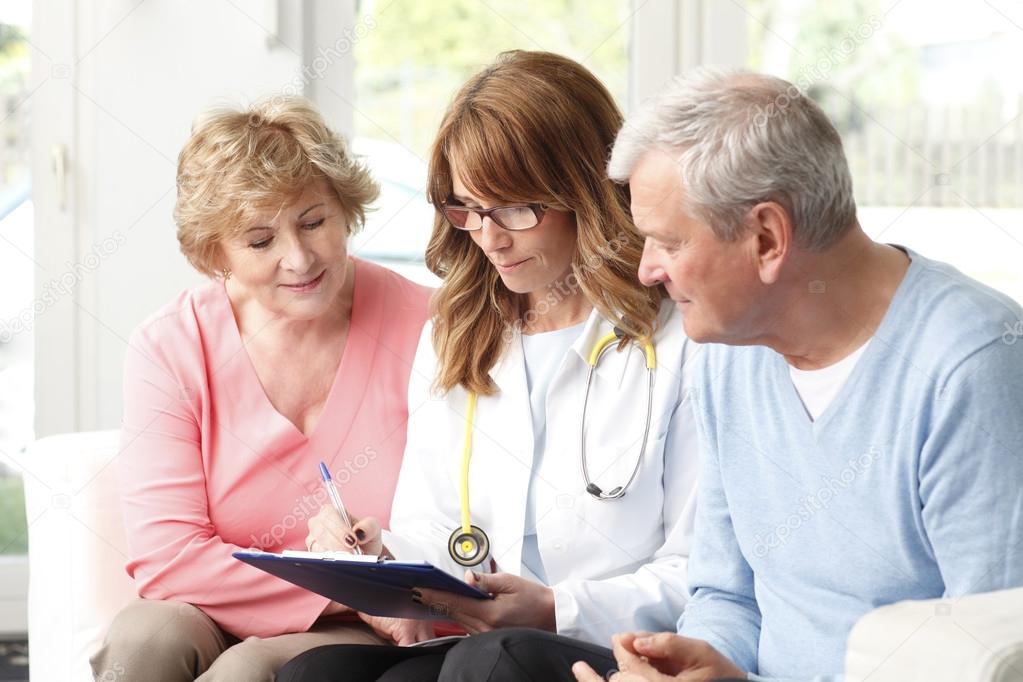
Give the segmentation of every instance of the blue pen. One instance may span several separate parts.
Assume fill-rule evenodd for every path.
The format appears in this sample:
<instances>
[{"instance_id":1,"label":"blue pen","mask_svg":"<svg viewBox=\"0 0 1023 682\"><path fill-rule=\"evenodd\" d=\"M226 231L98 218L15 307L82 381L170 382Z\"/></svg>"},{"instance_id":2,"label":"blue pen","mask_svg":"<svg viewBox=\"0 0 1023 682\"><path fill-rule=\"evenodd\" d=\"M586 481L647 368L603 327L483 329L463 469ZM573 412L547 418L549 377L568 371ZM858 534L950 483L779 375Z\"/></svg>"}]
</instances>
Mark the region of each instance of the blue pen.
<instances>
[{"instance_id":1,"label":"blue pen","mask_svg":"<svg viewBox=\"0 0 1023 682\"><path fill-rule=\"evenodd\" d=\"M354 527L351 520L342 502L341 496L335 486L328 468L321 460L319 466L321 475L326 489L343 522L347 525L350 530ZM354 553L361 555L363 552L357 543L354 548Z\"/></svg>"}]
</instances>

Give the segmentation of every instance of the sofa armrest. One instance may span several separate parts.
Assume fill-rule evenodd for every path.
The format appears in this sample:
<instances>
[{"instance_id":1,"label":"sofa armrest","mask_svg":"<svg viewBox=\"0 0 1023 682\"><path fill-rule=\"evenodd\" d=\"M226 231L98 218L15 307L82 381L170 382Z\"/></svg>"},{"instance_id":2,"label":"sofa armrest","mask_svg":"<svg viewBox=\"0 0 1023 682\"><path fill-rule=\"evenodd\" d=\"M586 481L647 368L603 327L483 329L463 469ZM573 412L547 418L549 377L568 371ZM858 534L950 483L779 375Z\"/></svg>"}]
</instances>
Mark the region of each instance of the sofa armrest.
<instances>
[{"instance_id":1,"label":"sofa armrest","mask_svg":"<svg viewBox=\"0 0 1023 682\"><path fill-rule=\"evenodd\" d=\"M849 635L846 659L846 682L913 682L1017 682L1023 679L1023 588L965 596L961 598L901 602L871 611L858 621Z\"/></svg>"},{"instance_id":2,"label":"sofa armrest","mask_svg":"<svg viewBox=\"0 0 1023 682\"><path fill-rule=\"evenodd\" d=\"M25 488L27 517L29 521L29 629L30 673L32 680L92 680L88 660L100 643L113 616L135 596L134 585L124 569L127 553L115 467L119 436L117 430L49 436L34 443L25 454Z\"/></svg>"}]
</instances>

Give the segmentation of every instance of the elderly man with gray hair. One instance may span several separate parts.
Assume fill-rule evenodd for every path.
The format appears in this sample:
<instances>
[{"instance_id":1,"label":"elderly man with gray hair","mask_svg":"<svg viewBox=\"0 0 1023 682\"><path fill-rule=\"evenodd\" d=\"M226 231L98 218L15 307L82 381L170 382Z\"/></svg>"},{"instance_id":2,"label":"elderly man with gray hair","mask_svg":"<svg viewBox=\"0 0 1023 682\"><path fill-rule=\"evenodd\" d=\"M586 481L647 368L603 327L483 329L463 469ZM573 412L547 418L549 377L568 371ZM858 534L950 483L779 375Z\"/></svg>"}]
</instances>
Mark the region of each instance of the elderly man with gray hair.
<instances>
[{"instance_id":1,"label":"elderly man with gray hair","mask_svg":"<svg viewBox=\"0 0 1023 682\"><path fill-rule=\"evenodd\" d=\"M856 620L874 607L906 599L947 598L1023 585L1023 346L1004 339L1023 317L1019 304L955 270L904 247L873 242L858 224L850 175L839 135L818 106L784 80L758 75L703 70L678 80L629 119L618 136L609 166L611 178L630 185L634 220L646 240L639 276L649 286L663 284L682 310L686 334L704 345L691 395L701 433L702 463L695 540L688 573L690 599L674 633L617 635L608 651L538 631L497 631L462 642L449 654L443 680L577 679L583 682L678 679L841 680L846 638Z\"/></svg>"}]
</instances>

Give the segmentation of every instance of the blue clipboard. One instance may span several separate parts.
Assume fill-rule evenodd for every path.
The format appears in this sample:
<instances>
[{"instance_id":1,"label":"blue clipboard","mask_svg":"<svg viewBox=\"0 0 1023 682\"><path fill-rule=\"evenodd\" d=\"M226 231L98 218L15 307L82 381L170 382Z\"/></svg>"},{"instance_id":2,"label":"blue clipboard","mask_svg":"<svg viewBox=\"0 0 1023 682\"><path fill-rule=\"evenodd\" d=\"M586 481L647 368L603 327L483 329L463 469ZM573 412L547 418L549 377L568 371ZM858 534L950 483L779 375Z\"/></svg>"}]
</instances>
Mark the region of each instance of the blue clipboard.
<instances>
[{"instance_id":1,"label":"blue clipboard","mask_svg":"<svg viewBox=\"0 0 1023 682\"><path fill-rule=\"evenodd\" d=\"M326 597L359 611L373 615L422 620L451 620L442 609L435 609L413 602L411 590L418 587L441 590L476 599L493 599L491 595L475 588L428 563L408 563L396 561L370 562L331 558L287 557L277 554L254 551L240 551L232 554L235 558L291 583Z\"/></svg>"}]
</instances>

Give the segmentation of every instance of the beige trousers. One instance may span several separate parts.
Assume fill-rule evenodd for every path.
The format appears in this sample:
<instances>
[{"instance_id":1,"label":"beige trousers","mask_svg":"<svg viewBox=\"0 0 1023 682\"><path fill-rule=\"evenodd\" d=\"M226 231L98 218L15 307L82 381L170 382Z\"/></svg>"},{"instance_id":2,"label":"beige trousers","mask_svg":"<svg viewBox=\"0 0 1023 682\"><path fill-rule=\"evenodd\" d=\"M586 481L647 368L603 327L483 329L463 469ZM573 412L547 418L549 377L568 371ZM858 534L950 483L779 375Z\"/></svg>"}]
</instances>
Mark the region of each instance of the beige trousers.
<instances>
[{"instance_id":1,"label":"beige trousers","mask_svg":"<svg viewBox=\"0 0 1023 682\"><path fill-rule=\"evenodd\" d=\"M139 599L128 605L115 617L102 646L90 660L95 679L99 682L191 682L198 679L202 682L239 681L272 682L278 669L295 656L317 646L346 643L381 644L386 642L363 623L319 621L308 631L265 638L250 637L241 641L220 629L203 611L189 604L167 601Z\"/></svg>"}]
</instances>

